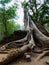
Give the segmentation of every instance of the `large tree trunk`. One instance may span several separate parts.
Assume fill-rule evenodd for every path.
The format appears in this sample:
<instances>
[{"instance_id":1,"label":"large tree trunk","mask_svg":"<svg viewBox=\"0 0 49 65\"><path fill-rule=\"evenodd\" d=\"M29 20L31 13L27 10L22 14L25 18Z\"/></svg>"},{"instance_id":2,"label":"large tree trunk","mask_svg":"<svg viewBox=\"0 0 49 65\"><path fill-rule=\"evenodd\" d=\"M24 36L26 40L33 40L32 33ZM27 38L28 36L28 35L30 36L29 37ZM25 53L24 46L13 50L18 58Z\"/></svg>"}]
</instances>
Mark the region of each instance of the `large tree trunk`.
<instances>
[{"instance_id":1,"label":"large tree trunk","mask_svg":"<svg viewBox=\"0 0 49 65\"><path fill-rule=\"evenodd\" d=\"M43 34L42 31L41 31L37 28L36 24L31 20L30 16L28 16L28 13L26 11L24 11L25 12L25 26L27 31L27 34L25 38L16 41L12 41L12 42L7 43L7 44L4 45L0 48L0 52L7 49L7 48L11 47L11 44L13 46L15 43L17 47L17 43L23 43L23 45L18 49L13 50L8 53L8 55L4 59L2 58L2 60L0 60L0 65L4 65L10 62L16 58L21 55L24 54L26 51L29 50L29 47L30 49L33 49L33 47L35 47L35 43L34 40L38 40L39 41L39 45L41 43L41 45L43 46L44 49L46 47L46 48L49 47L49 37ZM35 36L33 37L33 35ZM34 38L34 37L36 37ZM37 38L35 39L35 38ZM12 44L13 44L13 45Z\"/></svg>"},{"instance_id":2,"label":"large tree trunk","mask_svg":"<svg viewBox=\"0 0 49 65\"><path fill-rule=\"evenodd\" d=\"M49 32L39 23L35 23L37 27L44 35L49 36Z\"/></svg>"},{"instance_id":3,"label":"large tree trunk","mask_svg":"<svg viewBox=\"0 0 49 65\"><path fill-rule=\"evenodd\" d=\"M31 19L30 23L31 22L34 32L35 37L39 40L39 45L40 43L44 46L42 47L49 47L49 37L45 35L40 31L39 30L33 21Z\"/></svg>"}]
</instances>

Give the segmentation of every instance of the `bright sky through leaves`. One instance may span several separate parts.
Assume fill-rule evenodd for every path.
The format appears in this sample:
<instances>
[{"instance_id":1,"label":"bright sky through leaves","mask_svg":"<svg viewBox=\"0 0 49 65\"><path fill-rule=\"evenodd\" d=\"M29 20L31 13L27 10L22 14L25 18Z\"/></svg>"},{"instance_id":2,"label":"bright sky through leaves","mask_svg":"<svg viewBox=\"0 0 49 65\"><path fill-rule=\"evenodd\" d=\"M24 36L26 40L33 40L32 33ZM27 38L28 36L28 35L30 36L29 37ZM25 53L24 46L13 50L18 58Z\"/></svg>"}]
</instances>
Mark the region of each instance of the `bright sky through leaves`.
<instances>
[{"instance_id":1,"label":"bright sky through leaves","mask_svg":"<svg viewBox=\"0 0 49 65\"><path fill-rule=\"evenodd\" d=\"M24 26L24 21L23 23L24 19L23 18L24 16L23 9L21 5L21 2L24 2L24 0L17 0L19 5L19 8L17 10L17 15L19 16L18 20L13 19L16 21L14 22L16 22L22 26L23 24ZM12 0L12 2L5 6L9 6L13 5L16 0ZM42 0L40 1L42 2L44 1ZM39 3L39 0L37 0L38 1ZM0 6L1 8L1 3ZM25 0L27 1L29 0Z\"/></svg>"}]
</instances>

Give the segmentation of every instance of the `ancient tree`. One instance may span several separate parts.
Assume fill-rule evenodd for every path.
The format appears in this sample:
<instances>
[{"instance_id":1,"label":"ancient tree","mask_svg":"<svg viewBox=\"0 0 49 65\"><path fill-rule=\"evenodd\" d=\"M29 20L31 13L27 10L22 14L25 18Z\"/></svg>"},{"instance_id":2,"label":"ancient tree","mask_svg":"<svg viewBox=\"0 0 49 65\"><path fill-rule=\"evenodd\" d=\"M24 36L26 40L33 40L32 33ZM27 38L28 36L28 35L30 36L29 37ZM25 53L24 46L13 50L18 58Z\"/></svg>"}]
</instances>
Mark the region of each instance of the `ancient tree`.
<instances>
[{"instance_id":1,"label":"ancient tree","mask_svg":"<svg viewBox=\"0 0 49 65\"><path fill-rule=\"evenodd\" d=\"M26 7L24 7L24 21L25 29L26 33L27 33L25 37L19 40L17 40L7 43L0 48L0 52L1 52L14 46L16 48L14 49L8 53L9 54L5 57L7 58L2 59L0 63L1 64L3 65L8 63L12 61L14 59L23 54L28 50L31 49L31 52L33 50L37 52L37 53L42 52L42 54L41 55L37 57L36 62L38 60L46 54L48 54L49 52L49 34L41 25L36 23L35 21L37 21L37 18L36 19L32 19L32 17L29 12L28 10L28 6ZM41 51L38 51L34 49L37 47L41 49ZM35 5L36 10L37 12L37 9ZM19 46L19 48L16 47ZM28 3L26 4L29 5ZM37 17L37 15L35 16ZM29 6L29 7L30 7L31 6ZM44 32L43 33L43 31L44 31ZM46 50L46 51L45 52L45 50Z\"/></svg>"}]
</instances>

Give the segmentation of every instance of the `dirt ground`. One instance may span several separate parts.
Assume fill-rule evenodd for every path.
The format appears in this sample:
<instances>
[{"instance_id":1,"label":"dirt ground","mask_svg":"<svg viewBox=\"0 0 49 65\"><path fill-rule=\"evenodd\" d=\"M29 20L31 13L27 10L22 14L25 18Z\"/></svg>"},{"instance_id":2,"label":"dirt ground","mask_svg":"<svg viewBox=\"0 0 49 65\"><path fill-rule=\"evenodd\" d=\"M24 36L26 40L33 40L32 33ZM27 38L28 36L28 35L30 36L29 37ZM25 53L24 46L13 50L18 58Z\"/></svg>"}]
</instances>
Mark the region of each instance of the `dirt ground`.
<instances>
[{"instance_id":1,"label":"dirt ground","mask_svg":"<svg viewBox=\"0 0 49 65\"><path fill-rule=\"evenodd\" d=\"M35 62L36 58L42 53L38 54L40 53L35 53L31 52L31 60L32 61L28 62L23 58L23 56L15 59L10 63L6 65L49 65L49 64L46 64L47 59L49 62L49 56L46 56L41 59L40 60ZM0 53L0 60L4 59L4 56L5 58L7 54L3 53Z\"/></svg>"},{"instance_id":2,"label":"dirt ground","mask_svg":"<svg viewBox=\"0 0 49 65\"><path fill-rule=\"evenodd\" d=\"M36 59L38 55L39 54L33 53L31 60L31 62L28 62L22 58L20 58L9 64L10 65L49 65L45 63L47 62L45 61L49 60L49 56L46 56L39 61L35 62Z\"/></svg>"}]
</instances>

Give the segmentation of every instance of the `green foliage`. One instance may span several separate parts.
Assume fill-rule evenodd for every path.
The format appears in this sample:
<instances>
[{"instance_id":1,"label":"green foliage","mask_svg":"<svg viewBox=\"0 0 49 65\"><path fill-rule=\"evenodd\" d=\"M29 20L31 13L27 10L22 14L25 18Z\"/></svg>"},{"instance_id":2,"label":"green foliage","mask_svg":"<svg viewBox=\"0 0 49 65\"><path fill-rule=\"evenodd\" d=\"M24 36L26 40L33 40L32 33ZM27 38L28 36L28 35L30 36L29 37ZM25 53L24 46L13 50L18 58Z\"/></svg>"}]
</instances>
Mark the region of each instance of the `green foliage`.
<instances>
[{"instance_id":1,"label":"green foliage","mask_svg":"<svg viewBox=\"0 0 49 65\"><path fill-rule=\"evenodd\" d=\"M48 24L49 20L49 0L43 0L43 4L41 1L41 0L39 0L41 2L37 2L39 1L37 0L30 0L25 4L28 4L24 7L29 11L30 9L31 13L33 14L30 14L31 17L34 22L39 23L41 23L44 27L45 24ZM47 25L47 29L49 26ZM30 12L29 12L29 13L30 13Z\"/></svg>"},{"instance_id":2,"label":"green foliage","mask_svg":"<svg viewBox=\"0 0 49 65\"><path fill-rule=\"evenodd\" d=\"M38 19L40 19L42 24L48 23L46 22L49 21L49 6L47 6L47 2L45 2L40 6L39 10L39 14L40 18Z\"/></svg>"},{"instance_id":3,"label":"green foliage","mask_svg":"<svg viewBox=\"0 0 49 65\"><path fill-rule=\"evenodd\" d=\"M7 35L13 34L12 33L16 30L20 28L20 27L17 23L15 24L16 23L12 20L13 21L7 21Z\"/></svg>"},{"instance_id":4,"label":"green foliage","mask_svg":"<svg viewBox=\"0 0 49 65\"><path fill-rule=\"evenodd\" d=\"M44 26L49 33L49 23L45 24Z\"/></svg>"},{"instance_id":5,"label":"green foliage","mask_svg":"<svg viewBox=\"0 0 49 65\"><path fill-rule=\"evenodd\" d=\"M13 7L8 7L10 8L6 11L5 12L5 16L7 20L10 19L15 18L16 14L16 12L15 14L16 9L13 5Z\"/></svg>"},{"instance_id":6,"label":"green foliage","mask_svg":"<svg viewBox=\"0 0 49 65\"><path fill-rule=\"evenodd\" d=\"M5 4L7 4L11 2L13 0L0 0L0 4L2 5L0 8L0 40L2 40L2 38L11 34L20 27L18 24L15 24L14 20L11 20L16 17L14 16L18 16L16 14L17 4L15 2L13 6L12 4L11 8L10 6L8 7L7 8L6 10L6 6Z\"/></svg>"},{"instance_id":7,"label":"green foliage","mask_svg":"<svg viewBox=\"0 0 49 65\"><path fill-rule=\"evenodd\" d=\"M0 3L3 4L7 3L13 0L0 0Z\"/></svg>"},{"instance_id":8,"label":"green foliage","mask_svg":"<svg viewBox=\"0 0 49 65\"><path fill-rule=\"evenodd\" d=\"M3 39L5 30L3 25L4 24L0 23L0 40L2 40Z\"/></svg>"},{"instance_id":9,"label":"green foliage","mask_svg":"<svg viewBox=\"0 0 49 65\"><path fill-rule=\"evenodd\" d=\"M14 20L11 20L6 22L7 28L7 36L10 36L8 35L13 34L13 32L19 29L20 29L20 25L14 22ZM0 26L0 40L4 39L2 38L5 37L5 31L6 33L4 25L1 21Z\"/></svg>"},{"instance_id":10,"label":"green foliage","mask_svg":"<svg viewBox=\"0 0 49 65\"><path fill-rule=\"evenodd\" d=\"M27 5L28 4L24 1L23 3L22 1L22 6L25 8Z\"/></svg>"}]
</instances>

